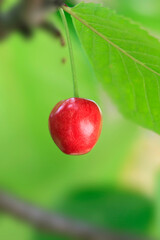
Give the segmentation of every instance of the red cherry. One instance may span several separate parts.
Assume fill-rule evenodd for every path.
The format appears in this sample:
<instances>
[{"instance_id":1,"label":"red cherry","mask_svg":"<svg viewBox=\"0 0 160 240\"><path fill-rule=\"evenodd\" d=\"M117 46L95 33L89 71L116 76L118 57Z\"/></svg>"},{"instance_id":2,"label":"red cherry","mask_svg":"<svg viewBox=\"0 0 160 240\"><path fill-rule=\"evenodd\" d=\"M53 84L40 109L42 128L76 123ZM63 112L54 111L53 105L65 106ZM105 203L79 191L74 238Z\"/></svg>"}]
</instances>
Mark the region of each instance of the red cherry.
<instances>
[{"instance_id":1,"label":"red cherry","mask_svg":"<svg viewBox=\"0 0 160 240\"><path fill-rule=\"evenodd\" d=\"M100 135L102 127L102 116L101 111L97 104L93 101L87 99L77 98L72 98L59 102L53 109L50 115L49 120L49 127L51 135L55 143L60 149L63 152L70 155L80 155L88 153L95 145Z\"/></svg>"}]
</instances>

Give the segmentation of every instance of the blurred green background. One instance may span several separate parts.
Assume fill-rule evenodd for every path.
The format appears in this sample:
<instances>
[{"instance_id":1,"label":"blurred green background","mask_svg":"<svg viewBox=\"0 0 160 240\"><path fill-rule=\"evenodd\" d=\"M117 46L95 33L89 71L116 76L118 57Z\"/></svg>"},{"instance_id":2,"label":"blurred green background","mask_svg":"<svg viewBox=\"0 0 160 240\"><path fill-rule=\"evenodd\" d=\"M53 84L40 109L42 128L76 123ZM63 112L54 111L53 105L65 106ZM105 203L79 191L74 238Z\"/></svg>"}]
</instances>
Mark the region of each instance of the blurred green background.
<instances>
[{"instance_id":1,"label":"blurred green background","mask_svg":"<svg viewBox=\"0 0 160 240\"><path fill-rule=\"evenodd\" d=\"M144 234L155 236L160 235L159 231L160 227L159 206L160 193L158 185L158 171L160 164L160 140L159 136L141 128L126 120L119 114L104 91L97 81L86 56L73 30L70 21L79 86L80 96L97 101L103 110L103 130L99 142L89 155L75 157L67 156L60 152L51 139L48 129L48 117L55 104L59 101L73 96L71 72L67 47L61 47L59 41L42 31L37 31L32 39L27 40L18 35L13 35L5 41L0 43L0 153L0 186L6 190L33 203L51 210L98 226L102 226L117 231ZM160 37L160 0L107 0L103 3L109 7L141 24L156 36ZM1 213L0 218L0 239L7 240L13 239L20 240L29 240L62 239L57 236L53 237L38 232L30 226ZM50 20L55 22L64 34L63 26L58 14L51 15ZM8 8L14 1L5 0L4 10ZM67 60L65 64L61 63L63 58Z\"/></svg>"}]
</instances>

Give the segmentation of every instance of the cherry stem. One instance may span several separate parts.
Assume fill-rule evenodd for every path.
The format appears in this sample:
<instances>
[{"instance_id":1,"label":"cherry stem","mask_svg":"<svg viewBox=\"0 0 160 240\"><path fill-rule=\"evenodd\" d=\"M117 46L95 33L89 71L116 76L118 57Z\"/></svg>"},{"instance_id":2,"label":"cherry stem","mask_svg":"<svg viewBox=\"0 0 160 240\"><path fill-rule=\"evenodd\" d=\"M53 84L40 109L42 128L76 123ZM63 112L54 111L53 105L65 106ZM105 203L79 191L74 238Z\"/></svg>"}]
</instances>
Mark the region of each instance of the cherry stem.
<instances>
[{"instance_id":1,"label":"cherry stem","mask_svg":"<svg viewBox=\"0 0 160 240\"><path fill-rule=\"evenodd\" d=\"M67 38L69 52L71 65L72 75L73 79L74 93L74 97L78 97L77 98L79 97L78 91L78 88L76 74L75 62L74 60L73 49L71 40L68 26L67 20L64 12L62 8L60 8L60 11L59 9L61 16L65 29Z\"/></svg>"}]
</instances>

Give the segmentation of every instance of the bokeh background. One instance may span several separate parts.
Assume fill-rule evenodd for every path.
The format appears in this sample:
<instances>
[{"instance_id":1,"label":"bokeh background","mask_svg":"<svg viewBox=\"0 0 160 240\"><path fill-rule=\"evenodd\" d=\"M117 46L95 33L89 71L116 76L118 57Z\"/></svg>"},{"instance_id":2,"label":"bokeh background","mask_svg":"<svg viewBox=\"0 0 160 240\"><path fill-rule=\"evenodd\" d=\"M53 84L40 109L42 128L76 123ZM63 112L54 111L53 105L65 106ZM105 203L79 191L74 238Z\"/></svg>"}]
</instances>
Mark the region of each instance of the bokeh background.
<instances>
[{"instance_id":1,"label":"bokeh background","mask_svg":"<svg viewBox=\"0 0 160 240\"><path fill-rule=\"evenodd\" d=\"M57 39L41 31L36 31L33 38L27 40L15 34L0 44L0 187L28 201L57 213L87 222L116 231L143 234L160 238L160 186L159 181L160 159L160 136L150 131L143 129L123 118L119 113L101 86L97 81L86 55L77 38L72 25L70 17L68 16L74 49L79 87L81 97L89 98L98 102L103 112L103 131L98 143L91 153L84 156L75 157L67 156L60 152L51 139L48 129L48 117L55 104L59 101L73 96L72 80L67 46L63 48ZM155 36L160 38L160 0L104 0L103 4L130 18L139 23ZM67 239L40 233L30 226L5 214L0 213L0 239L7 240L30 240ZM62 23L58 14L51 14L50 19L64 32ZM6 0L4 4L4 10L9 8L16 1ZM77 1L67 1L70 6L74 5ZM66 62L61 61L65 58Z\"/></svg>"}]
</instances>

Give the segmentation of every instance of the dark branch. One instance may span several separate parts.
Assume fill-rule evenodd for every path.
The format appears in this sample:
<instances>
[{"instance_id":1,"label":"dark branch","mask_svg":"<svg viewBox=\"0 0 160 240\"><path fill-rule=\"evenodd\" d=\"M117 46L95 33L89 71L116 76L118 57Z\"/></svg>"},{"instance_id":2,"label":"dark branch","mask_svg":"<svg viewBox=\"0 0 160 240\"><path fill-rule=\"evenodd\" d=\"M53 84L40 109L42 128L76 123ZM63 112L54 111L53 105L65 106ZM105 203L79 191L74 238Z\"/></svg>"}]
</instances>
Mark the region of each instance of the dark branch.
<instances>
[{"instance_id":1,"label":"dark branch","mask_svg":"<svg viewBox=\"0 0 160 240\"><path fill-rule=\"evenodd\" d=\"M65 44L65 41L60 31L59 30L54 24L47 21L44 21L40 26L40 27L49 33L56 38L59 38L62 46L66 45Z\"/></svg>"},{"instance_id":2,"label":"dark branch","mask_svg":"<svg viewBox=\"0 0 160 240\"><path fill-rule=\"evenodd\" d=\"M23 220L31 224L37 228L41 230L46 231L52 234L57 234L68 237L73 237L74 239L95 240L154 240L146 237L141 237L121 235L108 231L96 228L83 223L78 221L74 221L68 218L65 218L61 216L55 215L57 214L52 214L32 205L28 204L1 191L0 194L0 209L5 212Z\"/></svg>"},{"instance_id":3,"label":"dark branch","mask_svg":"<svg viewBox=\"0 0 160 240\"><path fill-rule=\"evenodd\" d=\"M30 36L32 32L32 30L36 28L41 26L46 20L48 13L54 11L60 7L64 2L63 0L22 0L16 4L12 9L5 13L0 12L0 40L2 40L13 32L16 31L20 32L25 36ZM1 0L0 5L2 1L3 0Z\"/></svg>"}]
</instances>

